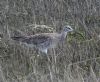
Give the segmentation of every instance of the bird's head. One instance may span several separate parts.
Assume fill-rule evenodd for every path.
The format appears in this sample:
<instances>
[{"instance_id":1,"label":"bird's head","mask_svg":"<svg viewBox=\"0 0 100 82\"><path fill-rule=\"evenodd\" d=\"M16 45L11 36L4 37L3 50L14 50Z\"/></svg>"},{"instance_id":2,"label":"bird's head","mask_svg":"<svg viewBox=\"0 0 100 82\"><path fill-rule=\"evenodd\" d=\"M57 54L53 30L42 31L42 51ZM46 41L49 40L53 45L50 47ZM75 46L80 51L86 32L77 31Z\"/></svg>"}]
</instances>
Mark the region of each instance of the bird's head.
<instances>
[{"instance_id":1,"label":"bird's head","mask_svg":"<svg viewBox=\"0 0 100 82\"><path fill-rule=\"evenodd\" d=\"M68 26L64 26L63 31L64 32L70 32L74 30L70 27L72 26L66 25Z\"/></svg>"}]
</instances>

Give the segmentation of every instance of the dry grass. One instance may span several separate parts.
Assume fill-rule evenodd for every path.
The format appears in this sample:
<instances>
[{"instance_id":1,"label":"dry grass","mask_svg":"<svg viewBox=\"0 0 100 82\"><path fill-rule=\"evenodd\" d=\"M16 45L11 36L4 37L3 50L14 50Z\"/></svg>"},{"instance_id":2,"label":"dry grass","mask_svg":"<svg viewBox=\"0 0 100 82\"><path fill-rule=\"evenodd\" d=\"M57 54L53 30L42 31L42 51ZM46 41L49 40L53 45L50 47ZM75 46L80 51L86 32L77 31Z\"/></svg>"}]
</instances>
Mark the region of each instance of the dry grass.
<instances>
[{"instance_id":1,"label":"dry grass","mask_svg":"<svg viewBox=\"0 0 100 82\"><path fill-rule=\"evenodd\" d=\"M100 82L100 30L100 1L98 0L0 0L0 82ZM64 44L60 44L55 50L49 50L49 52L47 56L43 54L37 54L36 50L35 50L17 42L11 40L10 37L11 36L29 35L37 33L46 32L53 32L58 31L59 33L62 28L62 27L67 24L71 25L73 29L75 29L76 30L72 33L68 34ZM49 57L49 62L48 60Z\"/></svg>"}]
</instances>

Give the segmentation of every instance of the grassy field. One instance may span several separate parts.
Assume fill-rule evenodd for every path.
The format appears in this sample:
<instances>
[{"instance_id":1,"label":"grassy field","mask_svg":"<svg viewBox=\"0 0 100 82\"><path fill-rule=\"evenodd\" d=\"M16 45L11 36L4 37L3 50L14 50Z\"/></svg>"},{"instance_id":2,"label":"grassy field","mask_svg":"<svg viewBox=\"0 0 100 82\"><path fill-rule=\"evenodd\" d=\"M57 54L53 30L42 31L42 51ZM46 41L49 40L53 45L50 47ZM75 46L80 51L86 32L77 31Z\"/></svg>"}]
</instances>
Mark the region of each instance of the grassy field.
<instances>
[{"instance_id":1,"label":"grassy field","mask_svg":"<svg viewBox=\"0 0 100 82\"><path fill-rule=\"evenodd\" d=\"M100 82L100 0L0 0L0 82ZM28 47L23 44L21 44L18 42L11 40L10 36L30 35L38 33L51 32L60 32L64 25L70 25L75 30L67 35L65 42L59 45L55 49L55 50L50 49L47 56L42 53L37 54L37 50ZM50 60L49 62L48 60L48 56Z\"/></svg>"}]
</instances>

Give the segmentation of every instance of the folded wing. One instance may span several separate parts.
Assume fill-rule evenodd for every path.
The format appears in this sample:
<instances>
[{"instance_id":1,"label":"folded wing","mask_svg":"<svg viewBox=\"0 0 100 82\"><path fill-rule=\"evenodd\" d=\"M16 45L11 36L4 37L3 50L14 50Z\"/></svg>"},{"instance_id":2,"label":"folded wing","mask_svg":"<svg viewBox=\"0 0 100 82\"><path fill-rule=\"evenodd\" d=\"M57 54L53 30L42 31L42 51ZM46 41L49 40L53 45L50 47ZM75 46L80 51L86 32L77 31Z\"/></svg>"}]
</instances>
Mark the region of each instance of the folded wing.
<instances>
[{"instance_id":1,"label":"folded wing","mask_svg":"<svg viewBox=\"0 0 100 82\"><path fill-rule=\"evenodd\" d=\"M18 41L29 44L34 45L37 47L44 48L50 46L50 45L52 42L52 41L51 37L44 34L35 34L37 35L25 36L27 37L22 36L16 37L11 37L12 39Z\"/></svg>"}]
</instances>

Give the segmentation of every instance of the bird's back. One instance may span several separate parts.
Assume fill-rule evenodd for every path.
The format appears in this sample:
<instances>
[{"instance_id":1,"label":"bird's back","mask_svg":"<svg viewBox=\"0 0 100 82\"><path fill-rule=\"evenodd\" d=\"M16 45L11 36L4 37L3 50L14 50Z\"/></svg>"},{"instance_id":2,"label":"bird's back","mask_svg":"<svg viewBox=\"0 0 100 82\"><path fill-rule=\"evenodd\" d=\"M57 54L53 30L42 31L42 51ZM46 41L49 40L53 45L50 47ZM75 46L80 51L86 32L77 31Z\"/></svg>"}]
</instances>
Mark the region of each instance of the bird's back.
<instances>
[{"instance_id":1,"label":"bird's back","mask_svg":"<svg viewBox=\"0 0 100 82\"><path fill-rule=\"evenodd\" d=\"M17 37L19 36L15 37L11 37L12 39L18 41L31 45L33 45L38 48L47 48L55 46L55 45L58 41L58 39L59 35L56 33L40 33L42 34L37 34L29 36L21 36Z\"/></svg>"}]
</instances>

